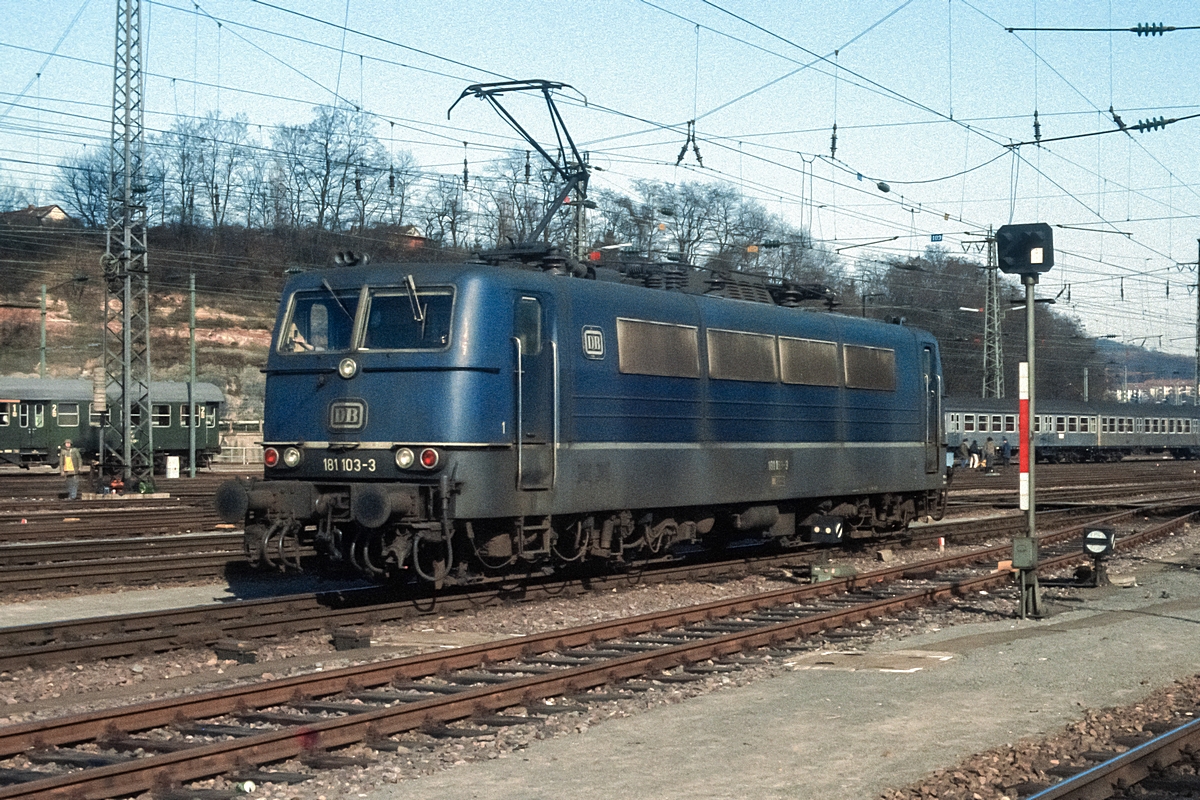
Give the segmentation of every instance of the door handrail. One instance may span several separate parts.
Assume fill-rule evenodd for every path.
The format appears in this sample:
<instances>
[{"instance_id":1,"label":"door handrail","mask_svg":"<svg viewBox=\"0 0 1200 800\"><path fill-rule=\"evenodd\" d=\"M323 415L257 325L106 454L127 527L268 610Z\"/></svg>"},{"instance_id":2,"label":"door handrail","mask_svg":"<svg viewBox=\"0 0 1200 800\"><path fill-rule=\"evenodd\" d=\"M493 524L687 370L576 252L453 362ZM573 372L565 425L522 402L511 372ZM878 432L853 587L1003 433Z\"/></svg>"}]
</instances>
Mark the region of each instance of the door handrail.
<instances>
[{"instance_id":1,"label":"door handrail","mask_svg":"<svg viewBox=\"0 0 1200 800\"><path fill-rule=\"evenodd\" d=\"M552 355L553 385L553 411L552 416L553 420L552 443L552 464L551 489L556 488L558 465L558 452L560 433L560 392L559 361L557 344L552 338L549 343Z\"/></svg>"},{"instance_id":2,"label":"door handrail","mask_svg":"<svg viewBox=\"0 0 1200 800\"><path fill-rule=\"evenodd\" d=\"M516 445L517 457L516 490L522 490L523 466L523 357L521 342L519 337L513 335L512 340L515 346L516 354Z\"/></svg>"}]
</instances>

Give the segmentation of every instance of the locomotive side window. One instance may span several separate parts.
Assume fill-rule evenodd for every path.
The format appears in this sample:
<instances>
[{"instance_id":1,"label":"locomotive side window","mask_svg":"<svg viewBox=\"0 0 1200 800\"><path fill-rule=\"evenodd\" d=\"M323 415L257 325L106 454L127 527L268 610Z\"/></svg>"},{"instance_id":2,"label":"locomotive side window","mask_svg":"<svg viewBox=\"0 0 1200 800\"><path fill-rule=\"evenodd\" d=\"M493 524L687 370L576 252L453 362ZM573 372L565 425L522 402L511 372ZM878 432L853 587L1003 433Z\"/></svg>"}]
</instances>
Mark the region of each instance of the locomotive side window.
<instances>
[{"instance_id":1,"label":"locomotive side window","mask_svg":"<svg viewBox=\"0 0 1200 800\"><path fill-rule=\"evenodd\" d=\"M828 386L839 386L840 380L837 359L837 344L833 342L785 337L779 337L779 350L783 383Z\"/></svg>"},{"instance_id":2,"label":"locomotive side window","mask_svg":"<svg viewBox=\"0 0 1200 800\"><path fill-rule=\"evenodd\" d=\"M617 318L618 365L620 373L675 377L698 378L700 374L698 347L698 327L692 326Z\"/></svg>"},{"instance_id":3,"label":"locomotive side window","mask_svg":"<svg viewBox=\"0 0 1200 800\"><path fill-rule=\"evenodd\" d=\"M777 383L779 376L774 336L713 329L708 329L706 333L707 340L709 376L714 379Z\"/></svg>"},{"instance_id":4,"label":"locomotive side window","mask_svg":"<svg viewBox=\"0 0 1200 800\"><path fill-rule=\"evenodd\" d=\"M346 290L334 291L324 288L317 290L295 292L293 297L292 306L279 343L279 352L294 353L332 351L342 351L350 349L356 311L361 293L357 290Z\"/></svg>"},{"instance_id":5,"label":"locomotive side window","mask_svg":"<svg viewBox=\"0 0 1200 800\"><path fill-rule=\"evenodd\" d=\"M440 350L449 345L453 296L449 289L419 290L414 299L405 288L371 289L367 302L365 331L362 347L369 350ZM537 301L530 298L522 298L522 302L528 301L537 306ZM540 325L540 306L537 317ZM519 302L517 314L521 314Z\"/></svg>"},{"instance_id":6,"label":"locomotive side window","mask_svg":"<svg viewBox=\"0 0 1200 800\"><path fill-rule=\"evenodd\" d=\"M57 407L57 421L59 427L78 427L80 418L78 403L59 403Z\"/></svg>"},{"instance_id":7,"label":"locomotive side window","mask_svg":"<svg viewBox=\"0 0 1200 800\"><path fill-rule=\"evenodd\" d=\"M852 388L888 391L895 391L896 385L895 350L846 344L843 348L846 386Z\"/></svg>"},{"instance_id":8,"label":"locomotive side window","mask_svg":"<svg viewBox=\"0 0 1200 800\"><path fill-rule=\"evenodd\" d=\"M528 297L520 297L514 308L514 336L519 340L522 355L535 356L540 354L542 347L542 317L541 304L536 298Z\"/></svg>"}]
</instances>

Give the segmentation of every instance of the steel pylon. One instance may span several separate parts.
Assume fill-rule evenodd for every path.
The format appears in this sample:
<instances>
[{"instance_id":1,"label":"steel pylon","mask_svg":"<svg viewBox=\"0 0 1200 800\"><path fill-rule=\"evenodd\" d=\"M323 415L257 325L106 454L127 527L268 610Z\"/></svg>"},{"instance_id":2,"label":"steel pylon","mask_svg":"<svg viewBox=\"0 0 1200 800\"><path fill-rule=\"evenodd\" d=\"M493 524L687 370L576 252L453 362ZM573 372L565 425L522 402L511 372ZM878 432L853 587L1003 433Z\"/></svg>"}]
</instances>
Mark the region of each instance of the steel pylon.
<instances>
[{"instance_id":1,"label":"steel pylon","mask_svg":"<svg viewBox=\"0 0 1200 800\"><path fill-rule=\"evenodd\" d=\"M982 397L1004 398L1005 394L1004 379L1004 363L1001 330L1001 318L998 263L994 230L989 227L987 238L988 253L986 270L987 282L985 302L984 361Z\"/></svg>"},{"instance_id":2,"label":"steel pylon","mask_svg":"<svg viewBox=\"0 0 1200 800\"><path fill-rule=\"evenodd\" d=\"M135 491L153 482L153 450L150 398L150 369L146 183L144 175L144 87L141 0L117 0L112 122L106 248L102 261L105 283L103 354L104 382L108 398L115 401L103 427L102 459L122 474L127 489Z\"/></svg>"}]
</instances>

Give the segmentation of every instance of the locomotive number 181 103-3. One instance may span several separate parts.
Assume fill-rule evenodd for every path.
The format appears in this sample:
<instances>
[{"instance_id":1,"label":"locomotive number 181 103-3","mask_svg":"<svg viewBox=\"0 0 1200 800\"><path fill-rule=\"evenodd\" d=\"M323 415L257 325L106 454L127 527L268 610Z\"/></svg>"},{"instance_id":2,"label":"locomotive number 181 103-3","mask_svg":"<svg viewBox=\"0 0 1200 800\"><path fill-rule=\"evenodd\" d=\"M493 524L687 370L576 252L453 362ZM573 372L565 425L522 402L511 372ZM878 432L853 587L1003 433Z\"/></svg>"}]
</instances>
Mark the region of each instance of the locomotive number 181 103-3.
<instances>
[{"instance_id":1,"label":"locomotive number 181 103-3","mask_svg":"<svg viewBox=\"0 0 1200 800\"><path fill-rule=\"evenodd\" d=\"M327 457L323 459L323 468L327 471L360 472L365 471L372 472L376 471L376 459L372 458L367 459L346 457L342 458L334 457Z\"/></svg>"}]
</instances>

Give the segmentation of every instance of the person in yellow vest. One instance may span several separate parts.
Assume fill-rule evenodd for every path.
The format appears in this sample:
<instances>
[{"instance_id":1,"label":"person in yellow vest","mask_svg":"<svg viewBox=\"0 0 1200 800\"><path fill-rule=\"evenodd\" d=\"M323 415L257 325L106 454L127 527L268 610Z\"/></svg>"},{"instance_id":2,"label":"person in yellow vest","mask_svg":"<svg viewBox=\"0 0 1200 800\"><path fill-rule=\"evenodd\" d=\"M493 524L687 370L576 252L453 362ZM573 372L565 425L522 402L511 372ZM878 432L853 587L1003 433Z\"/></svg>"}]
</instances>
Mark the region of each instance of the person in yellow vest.
<instances>
[{"instance_id":1,"label":"person in yellow vest","mask_svg":"<svg viewBox=\"0 0 1200 800\"><path fill-rule=\"evenodd\" d=\"M71 439L66 439L60 449L59 470L61 476L66 476L67 499L74 500L78 498L79 474L82 470L82 456L79 450L73 447Z\"/></svg>"}]
</instances>

